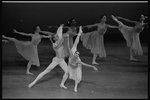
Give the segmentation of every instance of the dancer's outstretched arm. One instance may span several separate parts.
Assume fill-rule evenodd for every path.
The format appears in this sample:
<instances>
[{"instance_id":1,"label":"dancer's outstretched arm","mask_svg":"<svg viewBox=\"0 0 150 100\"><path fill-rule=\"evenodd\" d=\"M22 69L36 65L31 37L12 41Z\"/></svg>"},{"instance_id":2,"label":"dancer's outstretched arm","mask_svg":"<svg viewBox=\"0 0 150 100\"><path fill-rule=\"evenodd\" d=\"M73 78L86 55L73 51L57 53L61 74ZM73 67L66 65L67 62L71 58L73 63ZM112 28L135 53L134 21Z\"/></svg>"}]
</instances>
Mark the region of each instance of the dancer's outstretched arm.
<instances>
[{"instance_id":1,"label":"dancer's outstretched arm","mask_svg":"<svg viewBox=\"0 0 150 100\"><path fill-rule=\"evenodd\" d=\"M14 31L14 33L16 33L26 36L32 36L34 35L30 33L18 32L17 30L13 29Z\"/></svg>"},{"instance_id":2,"label":"dancer's outstretched arm","mask_svg":"<svg viewBox=\"0 0 150 100\"><path fill-rule=\"evenodd\" d=\"M46 26L49 28L53 28L51 27L58 28L59 28L59 26ZM69 26L65 26L62 28L71 28Z\"/></svg>"},{"instance_id":3,"label":"dancer's outstretched arm","mask_svg":"<svg viewBox=\"0 0 150 100\"><path fill-rule=\"evenodd\" d=\"M40 30L38 31L44 34L49 35L51 36L53 33L54 35L54 33L47 31L42 31Z\"/></svg>"},{"instance_id":4,"label":"dancer's outstretched arm","mask_svg":"<svg viewBox=\"0 0 150 100\"><path fill-rule=\"evenodd\" d=\"M132 21L128 19L118 16L115 16L119 19L122 19L129 22L134 23L135 23L136 25L137 21Z\"/></svg>"},{"instance_id":5,"label":"dancer's outstretched arm","mask_svg":"<svg viewBox=\"0 0 150 100\"><path fill-rule=\"evenodd\" d=\"M43 37L41 38L51 38L51 36L40 35Z\"/></svg>"},{"instance_id":6,"label":"dancer's outstretched arm","mask_svg":"<svg viewBox=\"0 0 150 100\"><path fill-rule=\"evenodd\" d=\"M53 28L51 27L57 28L60 26L47 26L49 28Z\"/></svg>"},{"instance_id":7,"label":"dancer's outstretched arm","mask_svg":"<svg viewBox=\"0 0 150 100\"><path fill-rule=\"evenodd\" d=\"M38 27L38 32L48 35L52 36L51 35L53 34L54 34L54 33L47 31L43 31L39 28L41 27Z\"/></svg>"},{"instance_id":8,"label":"dancer's outstretched arm","mask_svg":"<svg viewBox=\"0 0 150 100\"><path fill-rule=\"evenodd\" d=\"M88 28L95 27L93 26L98 26L99 23L96 23L96 24L83 26L83 28L87 27Z\"/></svg>"},{"instance_id":9,"label":"dancer's outstretched arm","mask_svg":"<svg viewBox=\"0 0 150 100\"><path fill-rule=\"evenodd\" d=\"M110 28L119 28L119 26L118 26L106 25Z\"/></svg>"},{"instance_id":10,"label":"dancer's outstretched arm","mask_svg":"<svg viewBox=\"0 0 150 100\"><path fill-rule=\"evenodd\" d=\"M81 64L83 64L81 65L88 67L92 67L95 71L99 71L98 70L96 67L85 63L80 60L80 61L77 62Z\"/></svg>"}]
</instances>

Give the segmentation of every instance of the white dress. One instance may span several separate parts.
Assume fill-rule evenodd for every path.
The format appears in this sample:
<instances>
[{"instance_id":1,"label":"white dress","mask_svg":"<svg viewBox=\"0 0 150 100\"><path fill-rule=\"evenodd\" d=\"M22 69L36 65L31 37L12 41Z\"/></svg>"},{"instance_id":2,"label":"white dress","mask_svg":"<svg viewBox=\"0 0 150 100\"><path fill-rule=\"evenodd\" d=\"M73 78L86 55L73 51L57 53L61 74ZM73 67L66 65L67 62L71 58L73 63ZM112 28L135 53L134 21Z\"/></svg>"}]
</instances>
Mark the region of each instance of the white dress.
<instances>
[{"instance_id":1,"label":"white dress","mask_svg":"<svg viewBox=\"0 0 150 100\"><path fill-rule=\"evenodd\" d=\"M33 65L40 66L38 52L37 46L40 42L41 41L41 37L39 34L38 36L34 35L33 34L32 39L31 41L17 41L19 40L15 41L14 42L19 54L23 56L26 60L31 61Z\"/></svg>"},{"instance_id":2,"label":"white dress","mask_svg":"<svg viewBox=\"0 0 150 100\"><path fill-rule=\"evenodd\" d=\"M91 53L96 54L97 54L101 57L106 57L106 51L104 45L104 38L103 40L104 37L103 36L105 33L107 29L107 25L103 26L105 27L98 27L100 28L96 31L89 32L85 34L83 32L83 35L81 35L81 40L83 44L84 48L85 46L86 48L91 50Z\"/></svg>"},{"instance_id":3,"label":"white dress","mask_svg":"<svg viewBox=\"0 0 150 100\"><path fill-rule=\"evenodd\" d=\"M72 56L69 60L69 65L68 63L69 69L69 78L74 80L77 81L78 84L82 79L82 65L77 62L80 61L80 58L79 58L75 60L72 59Z\"/></svg>"},{"instance_id":4,"label":"white dress","mask_svg":"<svg viewBox=\"0 0 150 100\"><path fill-rule=\"evenodd\" d=\"M134 27L130 27L123 24L121 24L119 28L119 29L126 41L127 45L127 47L131 47L135 52L136 53L140 55L144 54L143 53L143 52L140 41L139 37L140 33L144 28L144 26L139 25Z\"/></svg>"}]
</instances>

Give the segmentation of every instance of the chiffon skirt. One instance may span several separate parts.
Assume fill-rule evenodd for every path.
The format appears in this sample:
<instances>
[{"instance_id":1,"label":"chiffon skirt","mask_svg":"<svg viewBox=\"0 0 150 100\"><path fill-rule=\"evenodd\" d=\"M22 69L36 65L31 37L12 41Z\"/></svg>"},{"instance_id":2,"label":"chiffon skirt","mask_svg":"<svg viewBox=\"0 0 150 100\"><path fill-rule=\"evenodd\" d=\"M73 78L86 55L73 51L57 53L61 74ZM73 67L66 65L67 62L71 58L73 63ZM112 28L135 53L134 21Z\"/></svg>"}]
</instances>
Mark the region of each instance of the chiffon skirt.
<instances>
[{"instance_id":1,"label":"chiffon skirt","mask_svg":"<svg viewBox=\"0 0 150 100\"><path fill-rule=\"evenodd\" d=\"M81 36L81 40L83 44L84 47L91 50L91 53L96 54L97 54L101 57L106 57L106 53L104 45L103 35L101 35L98 33L96 32L98 31L92 31L94 32L91 32L84 34L84 32Z\"/></svg>"},{"instance_id":2,"label":"chiffon skirt","mask_svg":"<svg viewBox=\"0 0 150 100\"><path fill-rule=\"evenodd\" d=\"M77 81L78 84L82 79L82 65L78 64L78 66L74 67L72 67L69 63L69 78L74 80Z\"/></svg>"},{"instance_id":3,"label":"chiffon skirt","mask_svg":"<svg viewBox=\"0 0 150 100\"><path fill-rule=\"evenodd\" d=\"M123 25L122 26L121 25L119 29L126 41L127 45L127 47L131 47L134 51L136 54L141 55L143 54L143 52L140 41L139 37L140 33L137 33L134 28L135 27L131 27Z\"/></svg>"},{"instance_id":4,"label":"chiffon skirt","mask_svg":"<svg viewBox=\"0 0 150 100\"><path fill-rule=\"evenodd\" d=\"M33 65L40 66L38 53L37 46L38 45L33 45L33 43L28 41L27 42L21 41L16 41L14 42L19 54L25 58L26 60L31 61Z\"/></svg>"},{"instance_id":5,"label":"chiffon skirt","mask_svg":"<svg viewBox=\"0 0 150 100\"><path fill-rule=\"evenodd\" d=\"M67 37L64 37L64 42L63 43L64 49L65 57L68 57L69 55L68 44ZM73 38L69 38L70 50L72 48L73 44Z\"/></svg>"}]
</instances>

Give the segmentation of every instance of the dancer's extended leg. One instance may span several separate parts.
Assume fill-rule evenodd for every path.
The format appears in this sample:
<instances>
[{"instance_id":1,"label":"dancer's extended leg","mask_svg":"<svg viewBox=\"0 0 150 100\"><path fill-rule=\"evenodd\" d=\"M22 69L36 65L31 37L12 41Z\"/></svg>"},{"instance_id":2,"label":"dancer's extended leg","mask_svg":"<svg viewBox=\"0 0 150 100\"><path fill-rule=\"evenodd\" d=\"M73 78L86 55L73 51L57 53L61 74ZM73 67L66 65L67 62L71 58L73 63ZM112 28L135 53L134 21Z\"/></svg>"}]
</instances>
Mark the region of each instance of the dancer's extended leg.
<instances>
[{"instance_id":1,"label":"dancer's extended leg","mask_svg":"<svg viewBox=\"0 0 150 100\"><path fill-rule=\"evenodd\" d=\"M27 86L30 88L34 85L35 85L36 82L41 79L44 75L48 73L55 67L57 67L55 66L59 64L58 63L53 61L44 71L40 73L34 81Z\"/></svg>"}]
</instances>

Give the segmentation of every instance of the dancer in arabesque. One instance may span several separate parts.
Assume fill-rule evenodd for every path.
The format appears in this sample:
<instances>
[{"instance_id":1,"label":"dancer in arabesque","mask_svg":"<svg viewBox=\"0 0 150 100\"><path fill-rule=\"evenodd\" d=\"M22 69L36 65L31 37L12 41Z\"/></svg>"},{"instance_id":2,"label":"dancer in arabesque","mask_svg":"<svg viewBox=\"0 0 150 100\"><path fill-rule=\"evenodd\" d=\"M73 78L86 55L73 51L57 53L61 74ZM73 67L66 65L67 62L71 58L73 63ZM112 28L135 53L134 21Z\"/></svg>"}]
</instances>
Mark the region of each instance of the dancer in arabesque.
<instances>
[{"instance_id":1,"label":"dancer in arabesque","mask_svg":"<svg viewBox=\"0 0 150 100\"><path fill-rule=\"evenodd\" d=\"M38 47L37 47L39 43L40 43L42 38L50 38L50 36L40 35L39 32L40 29L38 25L35 29L34 34L30 33L19 32L14 29L14 33L16 33L26 36L31 36L32 38L32 40L30 41L24 41L18 40L12 37L9 37L2 35L2 37L10 41L13 41L16 47L19 54L28 61L29 61L27 65L26 75L27 74L32 75L34 74L30 72L30 69L32 65L36 65L36 66L40 67L40 65L38 53Z\"/></svg>"},{"instance_id":2,"label":"dancer in arabesque","mask_svg":"<svg viewBox=\"0 0 150 100\"><path fill-rule=\"evenodd\" d=\"M140 21L132 21L128 19L121 17L117 16L119 17L116 17L112 15L112 19L118 23L119 25L119 30L122 34L126 41L127 47L131 48L130 49L130 61L137 61L139 60L135 59L134 60L133 53L140 55L144 54L143 53L143 49L142 49L140 41L139 36L141 32L144 28L145 26L149 26L148 25L147 23L144 23L145 18L149 18L147 16L141 15L140 16ZM135 23L135 26L133 27L125 25L120 21L117 19L122 19L129 22L134 23Z\"/></svg>"}]
</instances>

